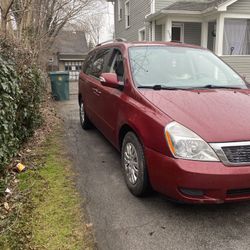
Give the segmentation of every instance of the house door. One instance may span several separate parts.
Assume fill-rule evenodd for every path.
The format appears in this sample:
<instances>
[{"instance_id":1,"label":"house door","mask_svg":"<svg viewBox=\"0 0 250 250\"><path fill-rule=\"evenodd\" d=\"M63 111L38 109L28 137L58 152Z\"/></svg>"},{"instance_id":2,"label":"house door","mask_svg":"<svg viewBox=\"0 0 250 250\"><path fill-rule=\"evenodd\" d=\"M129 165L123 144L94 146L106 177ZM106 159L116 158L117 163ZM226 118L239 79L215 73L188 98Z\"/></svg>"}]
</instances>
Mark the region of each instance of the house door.
<instances>
[{"instance_id":1,"label":"house door","mask_svg":"<svg viewBox=\"0 0 250 250\"><path fill-rule=\"evenodd\" d=\"M184 42L184 24L182 23L174 23L172 26L172 42Z\"/></svg>"}]
</instances>

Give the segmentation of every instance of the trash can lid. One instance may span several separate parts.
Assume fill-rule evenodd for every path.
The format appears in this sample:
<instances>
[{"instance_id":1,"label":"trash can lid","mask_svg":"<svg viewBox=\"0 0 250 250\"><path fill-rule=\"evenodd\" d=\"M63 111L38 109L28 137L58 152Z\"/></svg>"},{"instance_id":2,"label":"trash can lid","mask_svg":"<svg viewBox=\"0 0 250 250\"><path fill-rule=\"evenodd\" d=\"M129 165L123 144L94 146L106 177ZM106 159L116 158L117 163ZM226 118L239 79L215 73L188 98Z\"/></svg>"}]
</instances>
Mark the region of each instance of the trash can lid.
<instances>
[{"instance_id":1,"label":"trash can lid","mask_svg":"<svg viewBox=\"0 0 250 250\"><path fill-rule=\"evenodd\" d=\"M67 71L55 71L53 72L49 72L50 75L69 75L69 72Z\"/></svg>"}]
</instances>

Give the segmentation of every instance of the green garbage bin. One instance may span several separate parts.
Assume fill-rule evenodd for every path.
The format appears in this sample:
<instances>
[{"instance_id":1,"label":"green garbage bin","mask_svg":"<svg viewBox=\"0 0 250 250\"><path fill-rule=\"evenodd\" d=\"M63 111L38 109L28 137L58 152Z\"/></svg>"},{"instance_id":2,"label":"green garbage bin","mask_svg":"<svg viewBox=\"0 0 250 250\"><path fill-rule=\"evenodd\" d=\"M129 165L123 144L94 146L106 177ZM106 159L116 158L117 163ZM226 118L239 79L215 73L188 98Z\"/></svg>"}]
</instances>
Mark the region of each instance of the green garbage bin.
<instances>
[{"instance_id":1,"label":"green garbage bin","mask_svg":"<svg viewBox=\"0 0 250 250\"><path fill-rule=\"evenodd\" d=\"M51 72L49 73L51 81L51 84L52 94L56 101L57 100L69 100L69 72L63 71L57 71L55 72Z\"/></svg>"}]
</instances>

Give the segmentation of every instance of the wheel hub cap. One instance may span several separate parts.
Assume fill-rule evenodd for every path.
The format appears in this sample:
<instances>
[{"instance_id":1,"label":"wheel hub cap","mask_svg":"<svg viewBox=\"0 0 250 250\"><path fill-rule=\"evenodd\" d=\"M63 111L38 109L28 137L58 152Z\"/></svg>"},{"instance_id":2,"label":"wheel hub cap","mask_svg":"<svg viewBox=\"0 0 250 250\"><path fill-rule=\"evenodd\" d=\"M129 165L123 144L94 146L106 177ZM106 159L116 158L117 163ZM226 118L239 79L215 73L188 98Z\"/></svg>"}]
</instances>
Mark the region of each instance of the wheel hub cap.
<instances>
[{"instance_id":1,"label":"wheel hub cap","mask_svg":"<svg viewBox=\"0 0 250 250\"><path fill-rule=\"evenodd\" d=\"M80 115L82 123L84 122L84 118L85 114L84 109L84 105L85 104L81 103L80 108Z\"/></svg>"},{"instance_id":2,"label":"wheel hub cap","mask_svg":"<svg viewBox=\"0 0 250 250\"><path fill-rule=\"evenodd\" d=\"M125 147L124 158L125 169L127 177L130 183L134 185L137 182L138 178L138 170L139 172L138 163L138 157L137 152L135 146L131 143L127 143Z\"/></svg>"}]
</instances>

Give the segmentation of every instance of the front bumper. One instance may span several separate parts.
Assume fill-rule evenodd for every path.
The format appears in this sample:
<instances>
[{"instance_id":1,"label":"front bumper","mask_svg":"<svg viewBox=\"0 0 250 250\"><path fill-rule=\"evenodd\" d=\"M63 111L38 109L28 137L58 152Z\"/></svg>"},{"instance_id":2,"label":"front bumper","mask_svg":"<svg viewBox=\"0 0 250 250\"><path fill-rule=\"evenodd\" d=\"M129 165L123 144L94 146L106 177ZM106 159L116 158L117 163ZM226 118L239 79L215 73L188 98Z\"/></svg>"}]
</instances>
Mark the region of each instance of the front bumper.
<instances>
[{"instance_id":1,"label":"front bumper","mask_svg":"<svg viewBox=\"0 0 250 250\"><path fill-rule=\"evenodd\" d=\"M151 185L157 191L177 200L190 203L220 203L238 201L250 200L250 166L230 167L224 165L220 162L207 162L195 161L176 159L168 157L150 149L146 148L145 153ZM196 190L203 194L197 195L191 195ZM181 190L191 190L190 194L186 194Z\"/></svg>"}]
</instances>

